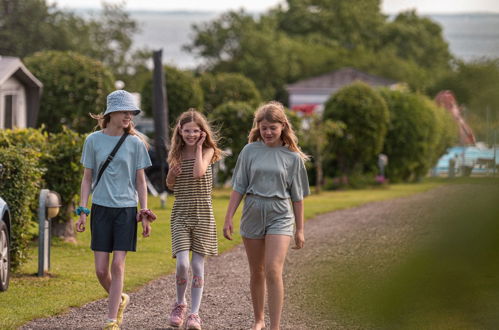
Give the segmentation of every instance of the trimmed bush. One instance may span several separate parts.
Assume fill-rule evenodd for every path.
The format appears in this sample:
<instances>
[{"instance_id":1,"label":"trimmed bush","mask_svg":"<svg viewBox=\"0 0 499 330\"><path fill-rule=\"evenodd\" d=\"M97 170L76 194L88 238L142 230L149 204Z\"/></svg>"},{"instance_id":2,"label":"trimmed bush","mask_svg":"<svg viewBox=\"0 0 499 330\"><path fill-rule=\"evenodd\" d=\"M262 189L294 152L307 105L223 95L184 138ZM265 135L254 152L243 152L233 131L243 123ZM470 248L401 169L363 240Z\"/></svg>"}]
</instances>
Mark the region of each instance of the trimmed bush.
<instances>
[{"instance_id":1,"label":"trimmed bush","mask_svg":"<svg viewBox=\"0 0 499 330\"><path fill-rule=\"evenodd\" d=\"M36 209L43 171L39 166L39 153L31 149L14 147L0 147L0 162L4 167L4 172L0 179L0 188L1 196L8 204L11 212L12 230L11 252L11 265L14 271L28 259L28 244L31 238L29 234L33 219L36 219L36 214L32 211Z\"/></svg>"},{"instance_id":2,"label":"trimmed bush","mask_svg":"<svg viewBox=\"0 0 499 330\"><path fill-rule=\"evenodd\" d=\"M95 125L95 121L88 116L88 112L99 113L106 111L106 95L114 89L114 78L111 72L100 62L74 52L42 51L24 59L25 64L29 69L44 85L38 122L38 126L45 125L48 132L61 132L64 125L78 132L84 133L90 131Z\"/></svg>"},{"instance_id":3,"label":"trimmed bush","mask_svg":"<svg viewBox=\"0 0 499 330\"><path fill-rule=\"evenodd\" d=\"M225 73L215 74L205 73L198 79L204 95L204 109L207 114L211 113L215 108L224 103L231 102L246 102L256 107L261 101L260 94L252 81L241 74L235 73Z\"/></svg>"},{"instance_id":4,"label":"trimmed bush","mask_svg":"<svg viewBox=\"0 0 499 330\"><path fill-rule=\"evenodd\" d=\"M183 71L170 66L164 66L164 70L169 116L169 124L172 128L179 115L190 108L195 108L203 113L203 93L198 81L194 77L190 71ZM142 108L148 117L152 117L153 97L153 82L152 77L146 81L141 93L142 101Z\"/></svg>"},{"instance_id":5,"label":"trimmed bush","mask_svg":"<svg viewBox=\"0 0 499 330\"><path fill-rule=\"evenodd\" d=\"M58 192L61 197L62 206L61 211L57 217L51 220L54 230L53 235L58 236L73 236L71 217L73 208L73 201L75 197L79 192L82 173L83 169L80 163L81 152L85 135L81 135L71 130L66 127L62 127L62 131L58 133L46 133L43 126L40 130L31 128L26 129L0 130L0 147L7 148L7 147L30 150L30 153L36 155L37 162L36 167L45 170L41 180L38 184L41 188L46 188Z\"/></svg>"},{"instance_id":6,"label":"trimmed bush","mask_svg":"<svg viewBox=\"0 0 499 330\"><path fill-rule=\"evenodd\" d=\"M209 118L220 131L220 145L222 149L231 149L231 155L223 160L225 168L218 173L218 180L223 183L230 179L239 154L242 149L248 142L248 135L252 127L254 108L246 102L229 102L219 106L210 114Z\"/></svg>"},{"instance_id":7,"label":"trimmed bush","mask_svg":"<svg viewBox=\"0 0 499 330\"><path fill-rule=\"evenodd\" d=\"M342 122L345 126L342 136L335 138L331 143L331 151L336 160L339 172L344 175L349 175L355 173L361 173L364 167L370 167L376 155L382 150L385 136L388 127L389 117L388 109L384 100L375 90L366 84L362 83L355 83L343 88L335 94L326 102L324 112L324 119L338 122Z\"/></svg>"}]
</instances>

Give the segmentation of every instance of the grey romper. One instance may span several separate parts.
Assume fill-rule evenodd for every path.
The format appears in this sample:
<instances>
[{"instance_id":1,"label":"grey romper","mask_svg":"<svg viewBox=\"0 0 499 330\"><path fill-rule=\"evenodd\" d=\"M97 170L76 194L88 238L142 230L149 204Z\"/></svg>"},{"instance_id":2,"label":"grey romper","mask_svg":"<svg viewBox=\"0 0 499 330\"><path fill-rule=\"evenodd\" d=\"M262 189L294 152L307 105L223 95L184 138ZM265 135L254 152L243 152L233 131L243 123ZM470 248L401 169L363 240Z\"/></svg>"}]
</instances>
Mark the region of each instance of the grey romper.
<instances>
[{"instance_id":1,"label":"grey romper","mask_svg":"<svg viewBox=\"0 0 499 330\"><path fill-rule=\"evenodd\" d=\"M294 230L294 215L291 202L301 201L306 196L310 194L308 179L304 163L299 154L290 150L286 146L276 147L269 147L262 142L258 141L246 145L239 155L232 179L234 190L246 196L241 221L240 230L241 236L255 239L262 238L268 234L276 234L293 236Z\"/></svg>"}]
</instances>

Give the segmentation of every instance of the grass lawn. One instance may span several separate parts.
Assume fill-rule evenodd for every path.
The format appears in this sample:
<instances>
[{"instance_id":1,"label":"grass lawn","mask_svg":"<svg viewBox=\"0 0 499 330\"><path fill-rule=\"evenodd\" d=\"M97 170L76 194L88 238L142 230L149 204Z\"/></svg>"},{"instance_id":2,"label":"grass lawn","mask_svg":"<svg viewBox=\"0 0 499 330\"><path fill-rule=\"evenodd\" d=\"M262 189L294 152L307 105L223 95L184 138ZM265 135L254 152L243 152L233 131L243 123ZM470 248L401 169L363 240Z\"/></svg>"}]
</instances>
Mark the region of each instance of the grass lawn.
<instances>
[{"instance_id":1,"label":"grass lawn","mask_svg":"<svg viewBox=\"0 0 499 330\"><path fill-rule=\"evenodd\" d=\"M421 208L423 217L424 230L415 232L406 242L406 246L386 244L382 238L370 240L370 249L356 250L357 255L343 257L337 255L311 267L309 280L298 288L292 288L303 294L303 307L311 316L335 319L347 327L365 329L497 329L499 322L499 208L499 179L487 178L460 178L448 182L457 185L446 198L438 198ZM359 239L368 239L369 232L357 234Z\"/></svg>"},{"instance_id":2,"label":"grass lawn","mask_svg":"<svg viewBox=\"0 0 499 330\"><path fill-rule=\"evenodd\" d=\"M31 251L32 259L26 264L11 279L9 290L0 294L0 329L16 328L28 321L35 318L51 316L65 311L69 307L80 306L88 302L106 297L105 292L100 286L94 274L93 254L89 248L90 235L88 230L82 234L78 234L78 244L70 244L55 240L52 243L50 277L39 278L34 275L37 271L37 251L34 243ZM158 219L153 225L152 236L146 239L139 237L137 253L128 253L126 273L125 291L134 291L153 279L174 272L174 259L170 256L171 244L169 217L174 197L168 197L167 209L160 209L159 199L150 197L149 206L158 214ZM309 219L316 215L335 210L357 206L365 203L410 195L428 190L442 184L445 181L430 181L417 184L398 184L384 188L328 192L308 197L305 201L305 217ZM215 216L219 230L219 253L225 252L241 242L238 232L240 212L243 206L240 206L235 217L236 238L232 241L225 240L221 234L226 207L229 199L230 190L215 190L213 201Z\"/></svg>"}]
</instances>

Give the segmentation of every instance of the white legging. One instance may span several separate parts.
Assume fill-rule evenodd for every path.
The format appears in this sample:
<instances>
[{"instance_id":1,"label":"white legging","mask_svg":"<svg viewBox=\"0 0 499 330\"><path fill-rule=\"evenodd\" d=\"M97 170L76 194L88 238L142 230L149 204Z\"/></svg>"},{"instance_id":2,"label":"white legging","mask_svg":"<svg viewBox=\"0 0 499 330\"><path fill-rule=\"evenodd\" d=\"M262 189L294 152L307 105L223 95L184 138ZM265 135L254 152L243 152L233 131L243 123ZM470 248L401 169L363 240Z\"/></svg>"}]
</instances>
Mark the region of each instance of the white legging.
<instances>
[{"instance_id":1,"label":"white legging","mask_svg":"<svg viewBox=\"0 0 499 330\"><path fill-rule=\"evenodd\" d=\"M191 313L198 313L201 303L204 284L204 256L193 251L191 263L192 265L192 270L191 299L192 300ZM186 303L185 295L187 287L187 282L189 267L189 251L187 250L176 253L176 277L177 299L177 303L182 304Z\"/></svg>"}]
</instances>

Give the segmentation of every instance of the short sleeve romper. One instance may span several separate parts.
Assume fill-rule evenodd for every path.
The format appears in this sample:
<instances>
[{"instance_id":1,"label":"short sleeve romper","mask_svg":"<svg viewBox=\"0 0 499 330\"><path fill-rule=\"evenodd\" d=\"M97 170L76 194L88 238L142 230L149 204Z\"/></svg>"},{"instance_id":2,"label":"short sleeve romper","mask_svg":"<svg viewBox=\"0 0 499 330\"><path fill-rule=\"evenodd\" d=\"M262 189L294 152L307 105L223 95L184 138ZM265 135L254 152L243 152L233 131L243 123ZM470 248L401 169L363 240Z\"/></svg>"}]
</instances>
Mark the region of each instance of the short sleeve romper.
<instances>
[{"instance_id":1,"label":"short sleeve romper","mask_svg":"<svg viewBox=\"0 0 499 330\"><path fill-rule=\"evenodd\" d=\"M207 256L218 254L216 227L213 211L211 198L213 181L212 176L212 164L209 165L204 176L198 179L193 178L193 172L195 159L182 160L181 173L176 179L174 190L175 200L171 216L172 248L172 255L175 259L176 254L181 251L188 250Z\"/></svg>"},{"instance_id":2,"label":"short sleeve romper","mask_svg":"<svg viewBox=\"0 0 499 330\"><path fill-rule=\"evenodd\" d=\"M285 146L269 147L260 141L247 144L239 155L232 179L234 190L246 196L240 226L240 235L247 238L259 239L269 234L292 236L294 231L294 215L291 202L301 201L306 196L310 194L308 179L304 163L299 154L290 150Z\"/></svg>"}]
</instances>

